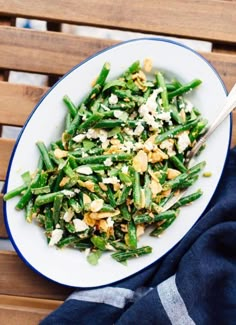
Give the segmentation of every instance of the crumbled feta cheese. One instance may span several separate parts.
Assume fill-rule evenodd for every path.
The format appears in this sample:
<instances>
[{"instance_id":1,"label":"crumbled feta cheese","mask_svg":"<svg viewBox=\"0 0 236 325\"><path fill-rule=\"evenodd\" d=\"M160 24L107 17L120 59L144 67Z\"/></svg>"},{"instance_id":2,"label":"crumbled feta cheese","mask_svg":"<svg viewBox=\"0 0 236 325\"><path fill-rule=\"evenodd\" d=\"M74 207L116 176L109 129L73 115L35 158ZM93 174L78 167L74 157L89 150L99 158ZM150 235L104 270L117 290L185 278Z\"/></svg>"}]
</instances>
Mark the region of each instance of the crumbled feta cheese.
<instances>
[{"instance_id":1,"label":"crumbled feta cheese","mask_svg":"<svg viewBox=\"0 0 236 325\"><path fill-rule=\"evenodd\" d=\"M107 140L106 141L102 143L102 149L104 149L104 150L108 148L110 142L111 141Z\"/></svg>"},{"instance_id":2,"label":"crumbled feta cheese","mask_svg":"<svg viewBox=\"0 0 236 325\"><path fill-rule=\"evenodd\" d=\"M53 246L59 242L62 237L63 233L63 230L61 229L54 229L51 234L51 237L49 242L49 246Z\"/></svg>"},{"instance_id":3,"label":"crumbled feta cheese","mask_svg":"<svg viewBox=\"0 0 236 325\"><path fill-rule=\"evenodd\" d=\"M74 219L73 222L75 228L75 232L80 232L84 231L89 228L87 224L82 220L77 218L78 219Z\"/></svg>"},{"instance_id":4,"label":"crumbled feta cheese","mask_svg":"<svg viewBox=\"0 0 236 325\"><path fill-rule=\"evenodd\" d=\"M105 130L99 129L89 129L86 134L86 137L89 139L95 139L99 138L101 142L105 142L107 139L107 132Z\"/></svg>"},{"instance_id":5,"label":"crumbled feta cheese","mask_svg":"<svg viewBox=\"0 0 236 325\"><path fill-rule=\"evenodd\" d=\"M117 104L118 103L118 99L117 95L113 94L111 94L108 100L109 104L113 105L111 104Z\"/></svg>"},{"instance_id":6,"label":"crumbled feta cheese","mask_svg":"<svg viewBox=\"0 0 236 325\"><path fill-rule=\"evenodd\" d=\"M76 173L77 172L81 174L87 175L91 175L93 173L93 169L92 171L91 167L87 166L80 166L76 169Z\"/></svg>"},{"instance_id":7,"label":"crumbled feta cheese","mask_svg":"<svg viewBox=\"0 0 236 325\"><path fill-rule=\"evenodd\" d=\"M123 151L131 152L130 151L134 148L134 143L130 141L124 141L124 143L120 146Z\"/></svg>"},{"instance_id":8,"label":"crumbled feta cheese","mask_svg":"<svg viewBox=\"0 0 236 325\"><path fill-rule=\"evenodd\" d=\"M192 111L193 107L192 103L190 101L186 100L185 112L188 113L189 112L190 113Z\"/></svg>"},{"instance_id":9,"label":"crumbled feta cheese","mask_svg":"<svg viewBox=\"0 0 236 325\"><path fill-rule=\"evenodd\" d=\"M181 153L187 148L190 144L191 143L189 138L188 133L189 132L186 131L182 132L182 133L178 135L178 140L177 144L178 148L178 152Z\"/></svg>"},{"instance_id":10,"label":"crumbled feta cheese","mask_svg":"<svg viewBox=\"0 0 236 325\"><path fill-rule=\"evenodd\" d=\"M104 165L107 166L111 166L113 163L111 159L112 158L108 158L104 161Z\"/></svg>"},{"instance_id":11,"label":"crumbled feta cheese","mask_svg":"<svg viewBox=\"0 0 236 325\"><path fill-rule=\"evenodd\" d=\"M169 122L171 118L170 112L162 112L158 114L157 117L157 118L167 122Z\"/></svg>"},{"instance_id":12,"label":"crumbled feta cheese","mask_svg":"<svg viewBox=\"0 0 236 325\"><path fill-rule=\"evenodd\" d=\"M116 176L112 176L112 177L103 178L103 183L106 184L116 184L120 182L120 181Z\"/></svg>"},{"instance_id":13,"label":"crumbled feta cheese","mask_svg":"<svg viewBox=\"0 0 236 325\"><path fill-rule=\"evenodd\" d=\"M174 141L172 140L165 140L160 144L160 148L162 149L166 149L167 151L168 156L170 157L175 155L176 153L174 149L173 150L174 145Z\"/></svg>"},{"instance_id":14,"label":"crumbled feta cheese","mask_svg":"<svg viewBox=\"0 0 236 325\"><path fill-rule=\"evenodd\" d=\"M133 133L133 135L137 136L141 135L144 130L144 128L142 124L140 123L138 123L136 128L135 129Z\"/></svg>"},{"instance_id":15,"label":"crumbled feta cheese","mask_svg":"<svg viewBox=\"0 0 236 325\"><path fill-rule=\"evenodd\" d=\"M75 195L74 191L72 191L64 189L64 190L61 191L64 195L70 198L74 197Z\"/></svg>"},{"instance_id":16,"label":"crumbled feta cheese","mask_svg":"<svg viewBox=\"0 0 236 325\"><path fill-rule=\"evenodd\" d=\"M79 143L85 139L86 135L87 134L79 134L77 135L71 139L77 143Z\"/></svg>"},{"instance_id":17,"label":"crumbled feta cheese","mask_svg":"<svg viewBox=\"0 0 236 325\"><path fill-rule=\"evenodd\" d=\"M107 223L108 227L112 228L114 224L114 222L111 217L108 217L106 221L107 221Z\"/></svg>"},{"instance_id":18,"label":"crumbled feta cheese","mask_svg":"<svg viewBox=\"0 0 236 325\"><path fill-rule=\"evenodd\" d=\"M128 166L124 165L124 167L123 165L121 169L122 173L127 174L128 172Z\"/></svg>"},{"instance_id":19,"label":"crumbled feta cheese","mask_svg":"<svg viewBox=\"0 0 236 325\"><path fill-rule=\"evenodd\" d=\"M70 222L74 215L74 211L72 209L68 209L68 211L66 211L63 217L63 218L66 222Z\"/></svg>"},{"instance_id":20,"label":"crumbled feta cheese","mask_svg":"<svg viewBox=\"0 0 236 325\"><path fill-rule=\"evenodd\" d=\"M128 113L124 112L125 111L115 110L114 112L114 116L119 119L125 122L126 122L129 116Z\"/></svg>"}]
</instances>

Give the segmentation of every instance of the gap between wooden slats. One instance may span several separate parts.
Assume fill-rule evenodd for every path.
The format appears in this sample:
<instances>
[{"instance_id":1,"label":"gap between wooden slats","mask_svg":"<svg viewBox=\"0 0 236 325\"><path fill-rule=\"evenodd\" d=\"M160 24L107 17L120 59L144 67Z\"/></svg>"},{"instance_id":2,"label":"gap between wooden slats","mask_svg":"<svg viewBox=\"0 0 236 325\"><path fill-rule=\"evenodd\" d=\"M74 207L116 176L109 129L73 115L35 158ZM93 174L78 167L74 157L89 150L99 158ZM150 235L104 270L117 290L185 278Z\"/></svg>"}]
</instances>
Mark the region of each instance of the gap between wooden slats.
<instances>
[{"instance_id":1,"label":"gap between wooden slats","mask_svg":"<svg viewBox=\"0 0 236 325\"><path fill-rule=\"evenodd\" d=\"M28 0L21 1L15 0L8 1L0 0L1 13L7 15L37 18L39 19L93 26L113 28L118 28L124 30L129 30L178 36L226 42L235 42L236 36L236 10L234 1L216 1L204 0L196 1L174 0L163 0L157 1L153 0L137 1L115 0L117 1L107 0L100 1L94 0L70 0L67 4L62 0L53 0L49 1L45 0L38 1Z\"/></svg>"},{"instance_id":2,"label":"gap between wooden slats","mask_svg":"<svg viewBox=\"0 0 236 325\"><path fill-rule=\"evenodd\" d=\"M30 269L17 255L15 252L0 251L0 263L1 267L0 278L0 295L11 295L38 298L48 299L65 300L74 289L75 288L67 287L63 286L48 280Z\"/></svg>"},{"instance_id":3,"label":"gap between wooden slats","mask_svg":"<svg viewBox=\"0 0 236 325\"><path fill-rule=\"evenodd\" d=\"M62 75L74 66L91 55L111 45L118 43L118 41L93 38L89 37L82 37L54 32L46 32L24 29L18 29L14 27L0 27L0 68L40 73ZM233 85L236 72L236 56L232 54L213 52L211 53L202 53L215 67L224 80L228 89Z\"/></svg>"},{"instance_id":4,"label":"gap between wooden slats","mask_svg":"<svg viewBox=\"0 0 236 325\"><path fill-rule=\"evenodd\" d=\"M7 295L0 295L0 324L16 325L33 325L37 324L51 312L57 308L62 304L62 300L37 299L37 298L20 297Z\"/></svg>"}]
</instances>

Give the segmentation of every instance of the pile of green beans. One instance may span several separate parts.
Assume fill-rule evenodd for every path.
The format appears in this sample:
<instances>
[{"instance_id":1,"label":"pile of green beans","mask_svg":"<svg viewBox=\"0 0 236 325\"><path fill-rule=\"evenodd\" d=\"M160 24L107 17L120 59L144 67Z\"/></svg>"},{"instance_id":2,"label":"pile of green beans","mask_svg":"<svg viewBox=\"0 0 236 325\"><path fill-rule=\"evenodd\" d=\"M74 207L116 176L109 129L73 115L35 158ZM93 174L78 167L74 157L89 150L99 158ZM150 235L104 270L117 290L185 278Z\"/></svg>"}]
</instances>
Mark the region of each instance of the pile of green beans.
<instances>
[{"instance_id":1,"label":"pile of green beans","mask_svg":"<svg viewBox=\"0 0 236 325\"><path fill-rule=\"evenodd\" d=\"M91 90L80 103L74 104L68 95L63 96L66 112L64 133L47 147L42 141L36 142L40 155L37 169L33 174L26 172L21 176L24 184L4 194L4 201L19 195L19 200L16 205L16 210L25 210L25 217L28 222L35 222L43 228L49 245L61 248L70 247L86 252L88 261L95 265L104 251L112 251L111 256L119 262L125 262L127 259L151 253L153 249L149 246L139 247L139 239L148 229L151 236L158 237L172 224L179 214L179 208L196 200L203 194L200 189L179 200L170 210L164 211L162 207L180 190L189 187L195 183L205 165L204 161L190 168L185 167L185 156L206 128L207 122L187 98L187 94L202 83L198 78L185 84L175 79L171 79L159 70L146 73L140 62L136 61L116 79L108 80L110 65L107 61L103 66Z\"/></svg>"}]
</instances>

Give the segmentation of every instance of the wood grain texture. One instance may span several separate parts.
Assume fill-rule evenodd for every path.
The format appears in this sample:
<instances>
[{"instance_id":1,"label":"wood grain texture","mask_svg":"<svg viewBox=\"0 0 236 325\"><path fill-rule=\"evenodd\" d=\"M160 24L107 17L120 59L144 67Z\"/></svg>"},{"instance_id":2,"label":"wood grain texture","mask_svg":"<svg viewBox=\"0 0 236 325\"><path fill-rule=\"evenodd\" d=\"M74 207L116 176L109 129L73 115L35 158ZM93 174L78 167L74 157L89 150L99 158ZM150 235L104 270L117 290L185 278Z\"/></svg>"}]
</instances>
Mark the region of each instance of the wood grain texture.
<instances>
[{"instance_id":1,"label":"wood grain texture","mask_svg":"<svg viewBox=\"0 0 236 325\"><path fill-rule=\"evenodd\" d=\"M43 95L47 90L49 88L43 87L38 87L27 85L16 84L12 84L7 82L0 82L0 124L16 126L22 126L25 122L28 116L31 112L34 107Z\"/></svg>"},{"instance_id":2,"label":"wood grain texture","mask_svg":"<svg viewBox=\"0 0 236 325\"><path fill-rule=\"evenodd\" d=\"M48 280L30 269L29 266L26 266L23 261L19 258L15 252L0 251L0 263L1 267L0 278L0 295L10 295L27 297L49 299L64 300L74 289L60 285Z\"/></svg>"},{"instance_id":3,"label":"wood grain texture","mask_svg":"<svg viewBox=\"0 0 236 325\"><path fill-rule=\"evenodd\" d=\"M5 227L3 213L3 194L0 193L0 238L8 238L8 235Z\"/></svg>"},{"instance_id":4,"label":"wood grain texture","mask_svg":"<svg viewBox=\"0 0 236 325\"><path fill-rule=\"evenodd\" d=\"M58 300L41 299L24 297L13 296L7 295L0 295L0 324L16 325L33 325L37 324L52 311L54 310L62 304L62 301Z\"/></svg>"},{"instance_id":5,"label":"wood grain texture","mask_svg":"<svg viewBox=\"0 0 236 325\"><path fill-rule=\"evenodd\" d=\"M0 158L1 156L0 163L0 181L5 180L7 170L9 161L11 154L15 141L12 139L6 139L0 138Z\"/></svg>"},{"instance_id":6,"label":"wood grain texture","mask_svg":"<svg viewBox=\"0 0 236 325\"><path fill-rule=\"evenodd\" d=\"M67 0L66 6L64 0L53 0L49 1L45 0L38 1L28 0L21 1L17 0L6 1L0 0L0 14L7 15L45 19L51 21L63 22L112 28L126 29L151 33L174 35L192 38L198 38L226 42L235 42L236 38L236 10L235 1L227 1L219 0L215 1L209 0L190 1L180 0L148 0L144 1L108 0L99 1L95 0Z\"/></svg>"},{"instance_id":7,"label":"wood grain texture","mask_svg":"<svg viewBox=\"0 0 236 325\"><path fill-rule=\"evenodd\" d=\"M91 55L111 45L118 43L118 41L101 39L86 37L82 37L55 32L46 32L24 29L17 29L13 27L0 27L0 68L41 73L61 75L65 73L74 66ZM214 52L212 53L202 53L214 66L222 77L228 89L230 89L235 81L236 69L236 56L232 54Z\"/></svg>"}]
</instances>

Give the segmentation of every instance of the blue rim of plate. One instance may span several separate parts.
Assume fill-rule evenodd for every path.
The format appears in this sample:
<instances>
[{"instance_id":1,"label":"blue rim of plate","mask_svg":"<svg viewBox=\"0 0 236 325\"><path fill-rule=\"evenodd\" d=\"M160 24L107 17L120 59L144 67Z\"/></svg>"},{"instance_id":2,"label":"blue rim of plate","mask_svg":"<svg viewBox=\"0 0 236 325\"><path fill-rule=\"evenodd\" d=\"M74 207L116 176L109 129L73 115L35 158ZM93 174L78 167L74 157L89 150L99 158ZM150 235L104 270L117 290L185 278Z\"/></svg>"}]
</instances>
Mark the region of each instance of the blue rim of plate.
<instances>
[{"instance_id":1,"label":"blue rim of plate","mask_svg":"<svg viewBox=\"0 0 236 325\"><path fill-rule=\"evenodd\" d=\"M43 101L48 95L59 83L76 69L92 59L97 56L112 49L123 45L129 43L143 41L154 41L168 43L176 45L185 49L193 53L205 62L213 71L220 82L225 93L227 95L226 87L222 79L217 71L211 63L199 53L193 49L182 43L171 39L156 37L144 37L132 39L115 44L95 53L73 67L58 80L43 96L36 105L28 117L22 129L17 138L10 158L6 176L6 180L4 185L3 192L6 193L11 167L17 147L21 137L23 134L25 129L31 118L40 105ZM51 281L55 283L70 287L88 289L94 288L103 287L107 285L118 283L135 275L149 268L161 258L167 255L170 251L174 249L177 244L185 237L194 226L201 218L205 212L213 197L217 189L222 176L229 153L230 145L232 134L232 112L230 115L229 141L228 145L227 152L224 163L219 180L211 197L209 201L204 210L197 220L191 227L183 237L162 256L147 266L140 270L134 273L116 281L110 282L106 284L90 287L73 286L65 283L60 282L45 275L39 271L25 258L16 244L13 237L8 223L7 212L7 207L6 209L7 202L3 201L4 223L11 242L17 254L27 266L29 266L34 272Z\"/></svg>"}]
</instances>

